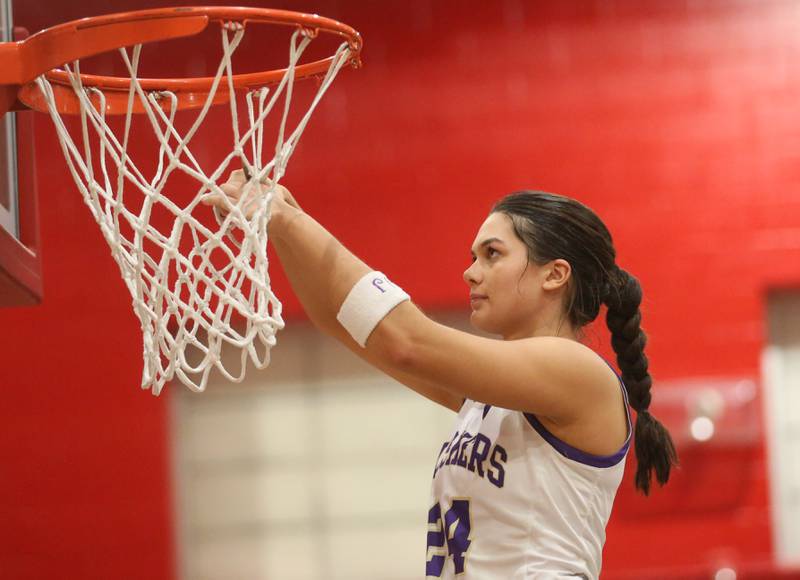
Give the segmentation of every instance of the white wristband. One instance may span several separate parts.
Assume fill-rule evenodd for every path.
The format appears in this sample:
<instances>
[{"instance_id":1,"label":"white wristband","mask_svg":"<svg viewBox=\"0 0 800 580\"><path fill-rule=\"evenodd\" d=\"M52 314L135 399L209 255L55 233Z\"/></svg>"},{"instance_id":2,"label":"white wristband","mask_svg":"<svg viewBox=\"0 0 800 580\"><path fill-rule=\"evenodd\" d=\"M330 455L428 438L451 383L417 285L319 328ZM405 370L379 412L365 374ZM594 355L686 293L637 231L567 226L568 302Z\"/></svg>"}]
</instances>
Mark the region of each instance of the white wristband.
<instances>
[{"instance_id":1,"label":"white wristband","mask_svg":"<svg viewBox=\"0 0 800 580\"><path fill-rule=\"evenodd\" d=\"M362 277L353 287L343 302L337 315L337 319L360 346L365 347L367 339L379 322L393 309L402 302L410 299L409 295L393 283L381 272L374 271Z\"/></svg>"}]
</instances>

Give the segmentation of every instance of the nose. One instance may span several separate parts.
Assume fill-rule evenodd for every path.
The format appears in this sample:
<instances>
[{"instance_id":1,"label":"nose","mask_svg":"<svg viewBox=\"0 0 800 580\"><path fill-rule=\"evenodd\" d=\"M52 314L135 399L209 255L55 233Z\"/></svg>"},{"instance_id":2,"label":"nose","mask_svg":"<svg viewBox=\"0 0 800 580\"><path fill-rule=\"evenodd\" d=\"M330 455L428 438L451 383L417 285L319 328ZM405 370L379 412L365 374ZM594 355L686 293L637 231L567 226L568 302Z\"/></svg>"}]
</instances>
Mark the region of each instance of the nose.
<instances>
[{"instance_id":1,"label":"nose","mask_svg":"<svg viewBox=\"0 0 800 580\"><path fill-rule=\"evenodd\" d=\"M464 271L463 276L464 281L470 286L477 285L478 281L479 281L477 276L476 265L477 262L474 262Z\"/></svg>"}]
</instances>

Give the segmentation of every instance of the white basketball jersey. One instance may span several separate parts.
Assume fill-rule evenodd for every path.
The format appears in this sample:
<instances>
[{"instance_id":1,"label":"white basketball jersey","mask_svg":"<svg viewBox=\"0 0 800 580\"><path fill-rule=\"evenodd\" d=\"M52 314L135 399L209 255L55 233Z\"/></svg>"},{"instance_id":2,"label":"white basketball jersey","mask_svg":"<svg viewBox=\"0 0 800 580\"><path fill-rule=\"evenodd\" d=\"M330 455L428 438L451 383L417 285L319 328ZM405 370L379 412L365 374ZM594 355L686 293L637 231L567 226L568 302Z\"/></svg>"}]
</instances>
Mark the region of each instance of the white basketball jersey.
<instances>
[{"instance_id":1,"label":"white basketball jersey","mask_svg":"<svg viewBox=\"0 0 800 580\"><path fill-rule=\"evenodd\" d=\"M592 455L572 447L551 434L534 415L488 405L467 399L461 407L452 437L442 446L434 473L431 506L428 519L426 578L470 580L537 580L572 577L594 579L599 578L606 526L622 476L632 431L627 395L620 379L628 424L628 439L618 452L609 456Z\"/></svg>"}]
</instances>

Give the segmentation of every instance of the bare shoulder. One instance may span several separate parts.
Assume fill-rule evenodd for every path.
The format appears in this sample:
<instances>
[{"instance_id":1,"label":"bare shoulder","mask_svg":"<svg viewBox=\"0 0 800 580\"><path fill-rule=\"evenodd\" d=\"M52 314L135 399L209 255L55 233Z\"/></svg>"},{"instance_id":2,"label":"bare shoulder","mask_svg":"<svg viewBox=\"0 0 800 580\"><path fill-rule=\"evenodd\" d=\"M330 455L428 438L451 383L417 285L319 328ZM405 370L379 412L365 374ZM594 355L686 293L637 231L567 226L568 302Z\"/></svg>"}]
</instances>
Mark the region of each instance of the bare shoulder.
<instances>
[{"instance_id":1,"label":"bare shoulder","mask_svg":"<svg viewBox=\"0 0 800 580\"><path fill-rule=\"evenodd\" d=\"M626 418L625 403L618 376L606 361L590 348L580 343L564 339L553 339L560 342L553 346L554 357L564 370L556 374L564 379L561 387L570 394L570 404L561 415L537 416L547 429L559 439L581 451L598 455L608 455L618 451L628 436L628 423Z\"/></svg>"},{"instance_id":2,"label":"bare shoulder","mask_svg":"<svg viewBox=\"0 0 800 580\"><path fill-rule=\"evenodd\" d=\"M617 399L620 393L618 377L610 365L591 348L577 341L559 337L536 337L525 340L529 349L536 353L536 358L543 373L555 380L569 404L563 407L563 415L552 419L566 421L582 417L588 409Z\"/></svg>"},{"instance_id":3,"label":"bare shoulder","mask_svg":"<svg viewBox=\"0 0 800 580\"><path fill-rule=\"evenodd\" d=\"M606 361L591 348L580 342L566 338L545 336L524 339L520 342L526 342L529 349L536 354L539 361L547 360L551 364L558 367L565 378L588 379L615 379L616 375Z\"/></svg>"}]
</instances>

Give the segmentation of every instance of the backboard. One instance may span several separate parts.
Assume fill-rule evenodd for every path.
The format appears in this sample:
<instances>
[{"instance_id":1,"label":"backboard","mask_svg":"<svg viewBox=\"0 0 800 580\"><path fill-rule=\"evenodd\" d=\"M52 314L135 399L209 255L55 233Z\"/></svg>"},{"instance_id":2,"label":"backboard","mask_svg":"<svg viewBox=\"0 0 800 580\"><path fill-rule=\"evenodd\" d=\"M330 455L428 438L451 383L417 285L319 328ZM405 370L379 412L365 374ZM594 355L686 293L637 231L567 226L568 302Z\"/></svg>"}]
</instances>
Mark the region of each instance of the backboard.
<instances>
[{"instance_id":1,"label":"backboard","mask_svg":"<svg viewBox=\"0 0 800 580\"><path fill-rule=\"evenodd\" d=\"M32 112L9 112L0 118L0 306L17 306L37 304L41 299L42 290L41 277L41 262L38 245L38 221L36 199ZM24 29L14 27L12 0L0 0L0 41L7 42L20 39L28 35Z\"/></svg>"}]
</instances>

